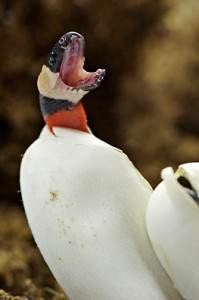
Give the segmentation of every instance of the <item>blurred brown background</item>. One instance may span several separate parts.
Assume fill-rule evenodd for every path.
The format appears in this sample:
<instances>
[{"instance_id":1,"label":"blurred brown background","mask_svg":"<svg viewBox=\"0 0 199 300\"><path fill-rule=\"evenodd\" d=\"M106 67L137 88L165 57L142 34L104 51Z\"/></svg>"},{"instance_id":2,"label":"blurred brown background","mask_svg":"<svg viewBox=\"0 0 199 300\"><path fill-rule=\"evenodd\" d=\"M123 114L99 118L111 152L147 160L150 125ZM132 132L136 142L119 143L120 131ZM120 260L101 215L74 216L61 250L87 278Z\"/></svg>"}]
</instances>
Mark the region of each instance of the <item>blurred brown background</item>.
<instances>
[{"instance_id":1,"label":"blurred brown background","mask_svg":"<svg viewBox=\"0 0 199 300\"><path fill-rule=\"evenodd\" d=\"M198 123L199 101L199 2L186 0L128 0L124 1L108 0L1 0L0 5L0 98L0 189L1 193L0 226L0 287L14 294L26 295L36 299L57 299L55 294L43 291L45 285L54 287L54 281L45 268L49 278L46 282L43 275L37 276L44 269L42 260L34 245L21 208L20 196L18 178L21 156L29 145L36 139L43 125L43 121L39 109L36 80L46 56L59 37L68 31L78 31L86 38L86 70L93 71L99 67L106 68L107 74L101 87L87 95L84 100L90 127L97 136L127 153L136 166L151 184L154 188L160 180L160 172L162 168L170 165L174 167L184 162L198 161L199 153L199 128ZM19 273L22 279L19 283L16 279Z\"/></svg>"}]
</instances>

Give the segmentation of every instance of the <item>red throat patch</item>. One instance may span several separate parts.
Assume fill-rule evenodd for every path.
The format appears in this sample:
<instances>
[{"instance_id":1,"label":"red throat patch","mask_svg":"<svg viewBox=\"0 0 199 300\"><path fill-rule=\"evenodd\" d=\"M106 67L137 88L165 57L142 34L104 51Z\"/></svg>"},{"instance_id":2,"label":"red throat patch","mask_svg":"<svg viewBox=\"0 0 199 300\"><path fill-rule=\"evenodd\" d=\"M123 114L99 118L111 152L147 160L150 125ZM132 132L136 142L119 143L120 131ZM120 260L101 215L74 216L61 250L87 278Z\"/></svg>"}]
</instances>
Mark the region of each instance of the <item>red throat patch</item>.
<instances>
[{"instance_id":1,"label":"red throat patch","mask_svg":"<svg viewBox=\"0 0 199 300\"><path fill-rule=\"evenodd\" d=\"M73 109L69 110L62 110L55 113L49 116L44 116L44 119L50 131L54 134L53 129L53 127L59 127L70 128L80 130L85 132L89 132L87 125L87 118L82 104L80 102L80 104L74 107Z\"/></svg>"}]
</instances>

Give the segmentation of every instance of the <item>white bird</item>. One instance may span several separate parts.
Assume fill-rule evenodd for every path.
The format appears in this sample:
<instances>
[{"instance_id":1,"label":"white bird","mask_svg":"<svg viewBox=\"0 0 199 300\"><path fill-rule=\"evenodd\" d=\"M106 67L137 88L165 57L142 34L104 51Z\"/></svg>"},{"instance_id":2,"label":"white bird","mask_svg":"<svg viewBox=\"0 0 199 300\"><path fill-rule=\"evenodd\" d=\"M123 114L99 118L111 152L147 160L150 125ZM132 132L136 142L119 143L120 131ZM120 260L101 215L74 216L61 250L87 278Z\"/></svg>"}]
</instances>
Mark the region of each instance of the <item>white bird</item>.
<instances>
[{"instance_id":1,"label":"white bird","mask_svg":"<svg viewBox=\"0 0 199 300\"><path fill-rule=\"evenodd\" d=\"M183 299L174 288L170 279L159 263L153 251L148 238L145 225L145 216L147 204L152 192L151 187L129 160L123 152L100 140L89 132L83 107L80 100L85 93L99 85L106 71L100 69L93 73L89 73L83 70L83 57L84 41L82 36L73 32L64 35L55 46L51 52L38 80L41 108L45 120L48 126L44 128L40 136L28 149L22 159L20 178L22 197L29 224L36 242L46 262L57 280L71 300L178 300Z\"/></svg>"},{"instance_id":2,"label":"white bird","mask_svg":"<svg viewBox=\"0 0 199 300\"><path fill-rule=\"evenodd\" d=\"M184 298L188 300L199 300L199 262L198 258L199 246L199 206L199 163L182 164L174 175L173 168L167 168L162 171L162 181L152 194L147 210L147 219L146 221L148 233L154 250L162 265L169 275L174 283L174 285Z\"/></svg>"}]
</instances>

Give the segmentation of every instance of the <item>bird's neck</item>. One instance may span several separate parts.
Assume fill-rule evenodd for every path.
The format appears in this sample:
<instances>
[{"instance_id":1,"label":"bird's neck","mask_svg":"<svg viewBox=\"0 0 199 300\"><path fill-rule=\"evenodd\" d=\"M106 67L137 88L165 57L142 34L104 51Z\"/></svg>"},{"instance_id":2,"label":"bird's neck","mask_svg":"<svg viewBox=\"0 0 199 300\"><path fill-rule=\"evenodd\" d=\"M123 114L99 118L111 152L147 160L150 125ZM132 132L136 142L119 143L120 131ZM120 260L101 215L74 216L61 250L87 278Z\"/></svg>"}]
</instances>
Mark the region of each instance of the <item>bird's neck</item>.
<instances>
[{"instance_id":1,"label":"bird's neck","mask_svg":"<svg viewBox=\"0 0 199 300\"><path fill-rule=\"evenodd\" d=\"M71 101L65 100L58 100L44 97L40 94L40 104L43 116L46 123L50 131L53 133L53 127L61 127L74 129L79 130L86 132L89 132L87 125L87 119L85 111L82 104L80 103L73 105Z\"/></svg>"}]
</instances>

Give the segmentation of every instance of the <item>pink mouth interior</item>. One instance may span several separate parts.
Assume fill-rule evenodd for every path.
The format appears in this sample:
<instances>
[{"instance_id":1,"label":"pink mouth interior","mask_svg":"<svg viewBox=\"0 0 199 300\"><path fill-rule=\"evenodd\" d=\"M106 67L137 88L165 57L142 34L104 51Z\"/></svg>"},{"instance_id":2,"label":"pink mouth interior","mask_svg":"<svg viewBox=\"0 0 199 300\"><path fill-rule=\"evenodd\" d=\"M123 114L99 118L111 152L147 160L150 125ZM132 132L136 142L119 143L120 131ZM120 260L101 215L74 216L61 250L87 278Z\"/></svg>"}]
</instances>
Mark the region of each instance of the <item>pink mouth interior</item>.
<instances>
[{"instance_id":1,"label":"pink mouth interior","mask_svg":"<svg viewBox=\"0 0 199 300\"><path fill-rule=\"evenodd\" d=\"M105 71L101 69L99 69L95 72L88 72L83 68L84 64L85 57L84 56L84 47L85 43L83 38L80 38L74 35L70 44L66 47L61 66L60 71L60 76L62 81L67 85L71 87L82 88L86 88L87 86L91 86L93 85L98 81L103 79L103 76ZM102 79L100 80L101 75Z\"/></svg>"}]
</instances>

